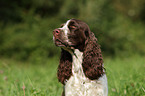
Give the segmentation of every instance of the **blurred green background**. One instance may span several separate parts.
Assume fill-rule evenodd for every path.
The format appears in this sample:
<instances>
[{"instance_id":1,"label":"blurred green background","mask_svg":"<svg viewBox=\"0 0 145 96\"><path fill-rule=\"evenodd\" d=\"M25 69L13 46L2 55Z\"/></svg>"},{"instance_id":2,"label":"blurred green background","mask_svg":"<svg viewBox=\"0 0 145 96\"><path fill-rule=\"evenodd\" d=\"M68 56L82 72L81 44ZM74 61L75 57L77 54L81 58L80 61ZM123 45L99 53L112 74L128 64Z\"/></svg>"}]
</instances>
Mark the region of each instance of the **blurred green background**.
<instances>
[{"instance_id":1,"label":"blurred green background","mask_svg":"<svg viewBox=\"0 0 145 96\"><path fill-rule=\"evenodd\" d=\"M0 58L11 58L22 61L40 61L45 60L50 57L59 56L59 48L56 48L53 42L53 37L52 33L54 29L60 27L60 24L66 22L66 20L73 18L79 19L85 21L89 26L92 32L94 32L101 46L104 56L119 56L123 57L132 55L136 54L145 55L145 0L12 0L1 0L0 3Z\"/></svg>"},{"instance_id":2,"label":"blurred green background","mask_svg":"<svg viewBox=\"0 0 145 96\"><path fill-rule=\"evenodd\" d=\"M61 84L58 82L56 72L57 74L57 67L59 63L60 49L56 47L53 43L53 30L58 27L69 19L74 18L82 20L86 22L89 26L92 32L94 32L97 38L102 50L104 59L104 65L106 70L108 81L109 96L145 96L145 71L144 73L145 65L145 4L145 0L0 0L0 96L60 96L63 88Z\"/></svg>"}]
</instances>

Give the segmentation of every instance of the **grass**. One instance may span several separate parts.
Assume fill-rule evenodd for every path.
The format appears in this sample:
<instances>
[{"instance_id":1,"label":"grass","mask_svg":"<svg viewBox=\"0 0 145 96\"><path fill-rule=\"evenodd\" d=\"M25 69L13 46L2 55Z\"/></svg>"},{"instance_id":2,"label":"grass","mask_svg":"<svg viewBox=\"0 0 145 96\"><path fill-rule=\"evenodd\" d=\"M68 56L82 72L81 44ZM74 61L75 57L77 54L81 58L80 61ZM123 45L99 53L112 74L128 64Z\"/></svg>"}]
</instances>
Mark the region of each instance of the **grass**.
<instances>
[{"instance_id":1,"label":"grass","mask_svg":"<svg viewBox=\"0 0 145 96\"><path fill-rule=\"evenodd\" d=\"M57 59L52 58L47 60L49 61L45 64L33 64L17 62L13 61L3 60L0 61L0 96L59 96L62 90L62 87L60 83L58 83L56 75L57 66L58 62L58 59Z\"/></svg>"},{"instance_id":2,"label":"grass","mask_svg":"<svg viewBox=\"0 0 145 96\"><path fill-rule=\"evenodd\" d=\"M62 88L63 88L61 84L57 81L56 73L59 59L57 58L49 58L47 63L43 64L39 64L27 63L17 62L13 60L9 60L5 59L0 60L0 96L61 96ZM108 82L109 90L109 96L145 96L145 61L145 57L137 56L133 56L135 57L123 58L125 59L117 58L107 58L103 61L105 61L105 67L107 71Z\"/></svg>"},{"instance_id":3,"label":"grass","mask_svg":"<svg viewBox=\"0 0 145 96\"><path fill-rule=\"evenodd\" d=\"M110 59L106 59L105 63L106 65L108 81L109 89L109 96L145 96L145 57L135 56L133 57L121 59L120 58Z\"/></svg>"}]
</instances>

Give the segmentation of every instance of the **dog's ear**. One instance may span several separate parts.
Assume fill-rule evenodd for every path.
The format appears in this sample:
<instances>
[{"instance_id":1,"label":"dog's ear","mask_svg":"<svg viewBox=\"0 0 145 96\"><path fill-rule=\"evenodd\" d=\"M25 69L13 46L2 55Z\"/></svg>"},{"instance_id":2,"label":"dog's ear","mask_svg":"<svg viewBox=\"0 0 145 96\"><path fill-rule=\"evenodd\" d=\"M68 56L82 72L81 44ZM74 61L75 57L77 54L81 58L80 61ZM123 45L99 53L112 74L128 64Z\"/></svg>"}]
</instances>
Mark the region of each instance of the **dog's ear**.
<instances>
[{"instance_id":1,"label":"dog's ear","mask_svg":"<svg viewBox=\"0 0 145 96\"><path fill-rule=\"evenodd\" d=\"M72 58L71 54L63 49L61 49L61 55L60 62L58 68L57 76L60 83L61 82L63 84L65 84L65 80L66 82L70 77L72 74Z\"/></svg>"},{"instance_id":2,"label":"dog's ear","mask_svg":"<svg viewBox=\"0 0 145 96\"><path fill-rule=\"evenodd\" d=\"M95 36L93 32L88 32L87 34L86 32L87 38L87 40L86 38L84 49L83 56L84 60L83 58L83 65L82 63L84 74L85 72L86 77L87 77L92 80L97 79L104 73L103 70L103 60L101 52L100 46L97 42L97 38Z\"/></svg>"}]
</instances>

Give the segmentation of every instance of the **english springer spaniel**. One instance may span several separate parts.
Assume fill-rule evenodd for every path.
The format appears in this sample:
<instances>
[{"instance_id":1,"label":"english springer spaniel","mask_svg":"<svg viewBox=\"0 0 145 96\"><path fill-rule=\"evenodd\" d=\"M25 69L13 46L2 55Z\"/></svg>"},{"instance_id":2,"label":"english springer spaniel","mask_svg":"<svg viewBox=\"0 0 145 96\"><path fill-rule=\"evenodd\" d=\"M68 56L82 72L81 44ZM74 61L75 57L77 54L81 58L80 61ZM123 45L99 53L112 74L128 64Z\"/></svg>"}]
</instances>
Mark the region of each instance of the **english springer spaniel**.
<instances>
[{"instance_id":1,"label":"english springer spaniel","mask_svg":"<svg viewBox=\"0 0 145 96\"><path fill-rule=\"evenodd\" d=\"M53 39L55 43L55 45L61 48L61 54L60 63L59 63L57 76L59 81L64 85L64 90L62 94L62 96L107 96L108 94L108 90L107 79L103 65L103 60L101 52L100 46L97 42L97 38L95 36L93 32L91 32L87 24L80 20L72 19L70 21L69 19L66 23L62 24L61 28L55 29L53 32Z\"/></svg>"}]
</instances>

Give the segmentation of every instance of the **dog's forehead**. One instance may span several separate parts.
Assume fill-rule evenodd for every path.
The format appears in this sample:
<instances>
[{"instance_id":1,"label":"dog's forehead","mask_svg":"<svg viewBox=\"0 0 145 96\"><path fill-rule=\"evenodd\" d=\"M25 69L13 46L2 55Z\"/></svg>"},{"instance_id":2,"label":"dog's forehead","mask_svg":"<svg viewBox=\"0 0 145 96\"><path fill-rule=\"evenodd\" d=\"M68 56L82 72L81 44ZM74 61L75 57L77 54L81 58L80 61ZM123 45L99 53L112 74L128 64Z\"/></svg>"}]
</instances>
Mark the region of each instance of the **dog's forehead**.
<instances>
[{"instance_id":1,"label":"dog's forehead","mask_svg":"<svg viewBox=\"0 0 145 96\"><path fill-rule=\"evenodd\" d=\"M65 26L68 26L71 20L68 20L65 24Z\"/></svg>"},{"instance_id":2,"label":"dog's forehead","mask_svg":"<svg viewBox=\"0 0 145 96\"><path fill-rule=\"evenodd\" d=\"M68 26L71 20L68 20L65 24L64 22L64 26L62 28L58 28L64 31L65 36L67 36L68 32L69 34L69 30Z\"/></svg>"},{"instance_id":3,"label":"dog's forehead","mask_svg":"<svg viewBox=\"0 0 145 96\"><path fill-rule=\"evenodd\" d=\"M63 29L64 30L68 29L68 27L70 20L69 20L65 23L64 23L62 28L58 28L60 29Z\"/></svg>"},{"instance_id":4,"label":"dog's forehead","mask_svg":"<svg viewBox=\"0 0 145 96\"><path fill-rule=\"evenodd\" d=\"M72 22L76 21L71 19L67 21L66 22L65 24L64 22L64 26L60 29L68 29L68 27L71 23Z\"/></svg>"},{"instance_id":5,"label":"dog's forehead","mask_svg":"<svg viewBox=\"0 0 145 96\"><path fill-rule=\"evenodd\" d=\"M73 23L77 21L75 19L71 19L65 22L67 23L64 23L64 26L69 26L73 21Z\"/></svg>"}]
</instances>

